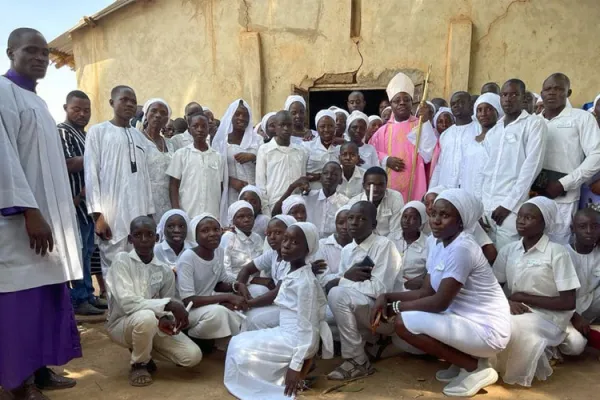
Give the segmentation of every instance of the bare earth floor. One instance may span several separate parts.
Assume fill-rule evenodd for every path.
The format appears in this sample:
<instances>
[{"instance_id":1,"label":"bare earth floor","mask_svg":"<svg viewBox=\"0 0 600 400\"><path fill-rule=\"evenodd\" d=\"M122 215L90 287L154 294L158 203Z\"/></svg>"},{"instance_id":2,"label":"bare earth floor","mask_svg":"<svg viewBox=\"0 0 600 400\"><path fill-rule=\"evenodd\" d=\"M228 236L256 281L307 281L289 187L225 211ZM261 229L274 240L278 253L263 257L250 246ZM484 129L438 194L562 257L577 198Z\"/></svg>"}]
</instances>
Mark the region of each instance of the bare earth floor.
<instances>
[{"instance_id":1,"label":"bare earth floor","mask_svg":"<svg viewBox=\"0 0 600 400\"><path fill-rule=\"evenodd\" d=\"M78 380L77 386L73 389L57 392L46 392L52 400L115 400L142 399L146 400L233 399L223 386L224 353L218 351L206 357L199 365L192 369L180 368L166 362L158 362L159 369L153 385L143 388L132 388L127 381L129 352L110 341L101 324L84 323L81 328L81 334L84 358L72 361L63 369L66 375ZM385 360L374 364L378 372L369 378L352 383L337 392L322 394L323 391L335 384L326 380L322 375L335 367L339 360L319 361L316 372L321 375L314 389L303 394L304 399L374 399L440 399L445 398L441 392L443 385L435 380L434 375L444 364L433 360L421 359L406 355ZM532 390L498 384L490 387L488 392L482 391L475 397L480 399L571 400L598 399L600 388L600 363L598 353L590 352L577 359L570 359L556 366L554 374L547 382L535 381Z\"/></svg>"}]
</instances>

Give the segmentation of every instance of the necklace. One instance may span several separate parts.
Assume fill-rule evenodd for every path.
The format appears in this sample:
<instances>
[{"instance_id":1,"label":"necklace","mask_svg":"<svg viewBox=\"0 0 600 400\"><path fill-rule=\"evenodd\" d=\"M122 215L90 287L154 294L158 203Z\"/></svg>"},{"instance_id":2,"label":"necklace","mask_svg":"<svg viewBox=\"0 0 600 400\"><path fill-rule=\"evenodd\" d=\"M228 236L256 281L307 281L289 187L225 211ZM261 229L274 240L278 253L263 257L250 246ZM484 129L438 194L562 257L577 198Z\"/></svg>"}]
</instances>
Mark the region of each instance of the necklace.
<instances>
[{"instance_id":1,"label":"necklace","mask_svg":"<svg viewBox=\"0 0 600 400\"><path fill-rule=\"evenodd\" d=\"M163 153L166 152L166 146L164 138L161 137L161 146L159 146L157 142L144 130L143 132L146 137L151 141L152 141L158 150Z\"/></svg>"}]
</instances>

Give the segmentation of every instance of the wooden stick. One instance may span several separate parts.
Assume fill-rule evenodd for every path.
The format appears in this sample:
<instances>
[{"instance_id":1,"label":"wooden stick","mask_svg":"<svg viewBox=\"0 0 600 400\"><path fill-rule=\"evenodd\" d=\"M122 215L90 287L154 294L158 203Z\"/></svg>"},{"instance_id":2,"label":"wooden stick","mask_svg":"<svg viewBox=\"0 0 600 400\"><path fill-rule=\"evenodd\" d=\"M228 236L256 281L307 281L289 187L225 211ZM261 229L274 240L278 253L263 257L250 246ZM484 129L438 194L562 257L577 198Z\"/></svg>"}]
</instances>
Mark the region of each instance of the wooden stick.
<instances>
[{"instance_id":1,"label":"wooden stick","mask_svg":"<svg viewBox=\"0 0 600 400\"><path fill-rule=\"evenodd\" d=\"M415 147L412 160L412 168L409 183L409 188L407 201L411 201L413 188L416 172L416 168L418 157L418 153L420 142L423 123L422 115L419 118L419 123L417 129L416 140ZM428 94L429 85L429 81L432 65L431 67L431 63L428 67L428 71L425 79L422 99L420 104L420 108L426 106L426 101Z\"/></svg>"},{"instance_id":2,"label":"wooden stick","mask_svg":"<svg viewBox=\"0 0 600 400\"><path fill-rule=\"evenodd\" d=\"M381 318L382 316L381 312L377 312L375 320L371 328L373 334L376 334L376 329L379 327Z\"/></svg>"},{"instance_id":3,"label":"wooden stick","mask_svg":"<svg viewBox=\"0 0 600 400\"><path fill-rule=\"evenodd\" d=\"M350 379L329 388L325 390L320 394L323 395L330 393L339 389L353 382L370 377L373 375L368 375L366 376L362 376Z\"/></svg>"}]
</instances>

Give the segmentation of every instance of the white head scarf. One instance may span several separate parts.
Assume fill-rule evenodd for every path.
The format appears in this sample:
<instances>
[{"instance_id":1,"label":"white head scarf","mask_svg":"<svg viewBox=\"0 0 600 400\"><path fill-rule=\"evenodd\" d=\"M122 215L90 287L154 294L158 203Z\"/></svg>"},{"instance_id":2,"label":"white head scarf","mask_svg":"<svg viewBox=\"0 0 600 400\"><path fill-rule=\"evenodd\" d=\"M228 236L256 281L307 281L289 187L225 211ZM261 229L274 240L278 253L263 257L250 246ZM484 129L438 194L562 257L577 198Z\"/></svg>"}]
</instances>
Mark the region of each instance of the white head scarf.
<instances>
[{"instance_id":1,"label":"white head scarf","mask_svg":"<svg viewBox=\"0 0 600 400\"><path fill-rule=\"evenodd\" d=\"M428 190L425 195L426 196L430 194L434 194L438 195L449 188L449 187L441 185L439 185L434 187L433 187Z\"/></svg>"},{"instance_id":2,"label":"white head scarf","mask_svg":"<svg viewBox=\"0 0 600 400\"><path fill-rule=\"evenodd\" d=\"M479 200L464 189L448 189L439 194L435 201L436 203L442 199L451 203L458 211L463 224L463 231L472 234L479 220L483 214L483 206L480 200Z\"/></svg>"},{"instance_id":3,"label":"white head scarf","mask_svg":"<svg viewBox=\"0 0 600 400\"><path fill-rule=\"evenodd\" d=\"M544 219L545 225L544 233L549 234L555 233L558 227L557 216L559 211L556 202L553 200L543 196L537 196L530 199L523 204L532 204L536 206L540 211Z\"/></svg>"},{"instance_id":4,"label":"white head scarf","mask_svg":"<svg viewBox=\"0 0 600 400\"><path fill-rule=\"evenodd\" d=\"M172 114L170 106L168 105L166 101L160 98L152 98L147 101L144 105L142 110L143 110L142 124L141 126L143 127L147 119L147 113L149 109L153 104L158 103L162 104L167 108L168 118L169 120Z\"/></svg>"},{"instance_id":5,"label":"white head scarf","mask_svg":"<svg viewBox=\"0 0 600 400\"><path fill-rule=\"evenodd\" d=\"M595 110L596 105L600 100L600 94L594 99L592 107L589 110L589 112L594 113L594 108Z\"/></svg>"},{"instance_id":6,"label":"white head scarf","mask_svg":"<svg viewBox=\"0 0 600 400\"><path fill-rule=\"evenodd\" d=\"M448 107L440 107L440 108L436 113L433 119L433 124L437 131L437 121L440 116L444 113L448 113L449 114L452 121L455 122L455 118L450 108Z\"/></svg>"},{"instance_id":7,"label":"white head scarf","mask_svg":"<svg viewBox=\"0 0 600 400\"><path fill-rule=\"evenodd\" d=\"M316 114L315 121L315 128L317 127L320 120L321 119L325 117L328 117L332 119L334 124L335 124L336 120L336 116L334 112L330 110L326 109L322 110L321 110Z\"/></svg>"},{"instance_id":8,"label":"white head scarf","mask_svg":"<svg viewBox=\"0 0 600 400\"><path fill-rule=\"evenodd\" d=\"M411 201L404 205L404 206L401 210L401 216L404 212L404 211L410 208L413 208L417 210L420 216L421 220L421 230L427 224L428 220L428 216L426 212L426 208L424 204L422 202L418 201Z\"/></svg>"},{"instance_id":9,"label":"white head scarf","mask_svg":"<svg viewBox=\"0 0 600 400\"><path fill-rule=\"evenodd\" d=\"M351 209L351 205L346 204L346 205L343 206L339 208L336 212L334 220L335 221L337 220L337 216L342 212L345 211L349 211Z\"/></svg>"},{"instance_id":10,"label":"white head scarf","mask_svg":"<svg viewBox=\"0 0 600 400\"><path fill-rule=\"evenodd\" d=\"M188 214L184 211L180 209L171 209L164 213L160 219L157 228L157 233L159 236L159 242L166 240L164 233L165 231L166 224L168 220L171 216L178 215L182 217L185 221L187 226L186 239L190 239L190 220Z\"/></svg>"},{"instance_id":11,"label":"white head scarf","mask_svg":"<svg viewBox=\"0 0 600 400\"><path fill-rule=\"evenodd\" d=\"M251 204L246 201L242 200L238 200L230 205L228 209L228 225L232 225L235 214L242 209L243 209L247 208L251 210L252 214L254 214L254 210Z\"/></svg>"},{"instance_id":12,"label":"white head scarf","mask_svg":"<svg viewBox=\"0 0 600 400\"><path fill-rule=\"evenodd\" d=\"M474 104L473 111L473 115L477 116L476 115L478 105L483 104L481 103L486 103L493 107L497 112L498 120L504 116L504 112L501 106L500 100L500 96L494 93L489 92L484 94L480 95Z\"/></svg>"},{"instance_id":13,"label":"white head scarf","mask_svg":"<svg viewBox=\"0 0 600 400\"><path fill-rule=\"evenodd\" d=\"M286 98L286 100L284 104L284 110L289 111L290 111L290 108L293 103L297 102L301 103L304 107L306 110L306 104L305 100L302 96L296 95L291 95Z\"/></svg>"},{"instance_id":14,"label":"white head scarf","mask_svg":"<svg viewBox=\"0 0 600 400\"><path fill-rule=\"evenodd\" d=\"M239 196L238 195L238 200L241 200L242 195L246 192L252 192L256 194L258 196L261 203L261 213L265 215L270 216L269 208L268 207L267 203L264 198L262 190L257 187L253 185L248 185L241 189Z\"/></svg>"},{"instance_id":15,"label":"white head scarf","mask_svg":"<svg viewBox=\"0 0 600 400\"><path fill-rule=\"evenodd\" d=\"M368 128L369 121L369 117L365 114L358 110L356 110L351 113L346 122L346 131L349 131L350 125L355 121L360 119L364 120Z\"/></svg>"},{"instance_id":16,"label":"white head scarf","mask_svg":"<svg viewBox=\"0 0 600 400\"><path fill-rule=\"evenodd\" d=\"M194 241L197 242L196 237L196 232L198 224L203 220L207 218L211 218L215 220L220 224L219 220L213 215L209 213L201 213L201 214L195 217L191 220L190 227L190 231L192 232L193 238Z\"/></svg>"},{"instance_id":17,"label":"white head scarf","mask_svg":"<svg viewBox=\"0 0 600 400\"><path fill-rule=\"evenodd\" d=\"M340 113L343 114L348 118L351 115L344 109L340 108L336 106L332 106L328 109L331 111L332 111L336 114Z\"/></svg>"},{"instance_id":18,"label":"white head scarf","mask_svg":"<svg viewBox=\"0 0 600 400\"><path fill-rule=\"evenodd\" d=\"M368 117L368 122L369 124L374 121L378 120L383 123L383 121L381 117L377 115L372 115Z\"/></svg>"},{"instance_id":19,"label":"white head scarf","mask_svg":"<svg viewBox=\"0 0 600 400\"><path fill-rule=\"evenodd\" d=\"M306 258L312 257L317 251L319 247L319 235L318 230L315 225L309 222L296 222L290 226L296 226L300 228L303 232L308 246L308 253Z\"/></svg>"},{"instance_id":20,"label":"white head scarf","mask_svg":"<svg viewBox=\"0 0 600 400\"><path fill-rule=\"evenodd\" d=\"M435 115L437 109L435 105L435 104L430 101L426 101L427 104L431 107L432 107L433 113ZM421 105L420 103L416 110L415 115L419 116L418 115L418 111L420 110Z\"/></svg>"},{"instance_id":21,"label":"white head scarf","mask_svg":"<svg viewBox=\"0 0 600 400\"><path fill-rule=\"evenodd\" d=\"M277 219L284 223L287 227L288 227L298 222L296 220L293 216L289 215L285 215L281 214L271 218L273 219Z\"/></svg>"},{"instance_id":22,"label":"white head scarf","mask_svg":"<svg viewBox=\"0 0 600 400\"><path fill-rule=\"evenodd\" d=\"M291 209L295 206L301 204L305 206L306 208L306 203L304 199L301 195L291 195L283 201L282 206L282 210L283 214L288 215Z\"/></svg>"},{"instance_id":23,"label":"white head scarf","mask_svg":"<svg viewBox=\"0 0 600 400\"><path fill-rule=\"evenodd\" d=\"M414 84L410 78L405 74L400 72L390 80L386 90L390 103L394 96L401 92L404 92L408 94L413 98L414 96Z\"/></svg>"},{"instance_id":24,"label":"white head scarf","mask_svg":"<svg viewBox=\"0 0 600 400\"><path fill-rule=\"evenodd\" d=\"M268 112L262 119L260 125L262 129L266 136L268 122L270 118L276 115L278 113L274 112Z\"/></svg>"}]
</instances>

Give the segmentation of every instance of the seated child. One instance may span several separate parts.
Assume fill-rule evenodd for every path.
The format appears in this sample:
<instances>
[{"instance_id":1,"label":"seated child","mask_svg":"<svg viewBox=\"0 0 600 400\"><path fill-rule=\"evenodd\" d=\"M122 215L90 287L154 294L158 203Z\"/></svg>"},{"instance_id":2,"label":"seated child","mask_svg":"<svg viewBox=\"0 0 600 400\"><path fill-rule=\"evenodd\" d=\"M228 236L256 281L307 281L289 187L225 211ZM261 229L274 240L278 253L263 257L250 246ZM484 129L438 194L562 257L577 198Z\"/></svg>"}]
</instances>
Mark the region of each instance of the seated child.
<instances>
[{"instance_id":1,"label":"seated child","mask_svg":"<svg viewBox=\"0 0 600 400\"><path fill-rule=\"evenodd\" d=\"M274 205L272 211L273 216L280 214L289 215L293 216L298 222L306 222L307 216L306 204L303 195L306 195L310 192L310 183L307 177L300 177L289 185L288 188L281 197ZM302 195L298 194L293 193L301 193Z\"/></svg>"},{"instance_id":2,"label":"seated child","mask_svg":"<svg viewBox=\"0 0 600 400\"><path fill-rule=\"evenodd\" d=\"M600 213L590 208L585 208L578 211L573 218L571 228L574 238L574 244L567 246L581 286L576 293L576 309L567 328L567 335L563 343L559 346L559 350L565 355L579 355L584 351L586 346L591 324L600 317L600 249L597 245L600 239Z\"/></svg>"},{"instance_id":3,"label":"seated child","mask_svg":"<svg viewBox=\"0 0 600 400\"><path fill-rule=\"evenodd\" d=\"M338 188L337 191L350 199L355 196L361 194L363 190L363 179L365 171L363 168L358 167L359 160L360 162L358 147L355 142L346 142L340 146L340 151L339 160L342 167L342 182Z\"/></svg>"},{"instance_id":4,"label":"seated child","mask_svg":"<svg viewBox=\"0 0 600 400\"><path fill-rule=\"evenodd\" d=\"M189 218L185 211L177 209L172 209L163 214L158 224L157 233L159 237L159 241L154 247L154 253L156 258L160 261L169 266L176 272L175 268L177 261L186 249L192 248L194 244L192 240L188 240Z\"/></svg>"},{"instance_id":5,"label":"seated child","mask_svg":"<svg viewBox=\"0 0 600 400\"><path fill-rule=\"evenodd\" d=\"M180 366L193 367L201 361L202 354L198 346L180 331L188 326L188 313L183 305L175 299L176 287L175 277L170 268L155 257L153 251L157 238L155 221L150 217L142 216L136 218L131 222L128 240L135 249L130 252L121 252L116 255L106 278L106 284L109 294L109 315L106 327L110 338L120 345L131 350L129 381L132 386L146 386L153 383L151 373L156 372L156 365L152 359L152 352L155 351Z\"/></svg>"},{"instance_id":6,"label":"seated child","mask_svg":"<svg viewBox=\"0 0 600 400\"><path fill-rule=\"evenodd\" d=\"M178 277L177 277L179 293L185 305L192 303L192 309L189 315L189 329L187 334L191 337L198 339L218 339L227 338L239 333L242 319L240 312L247 310L247 300L249 296L246 286L237 282L226 273L224 266L224 250L219 247L221 240L221 226L215 217L207 213L203 213L193 219L191 223L191 231L195 233L197 246L184 252L177 264Z\"/></svg>"},{"instance_id":7,"label":"seated child","mask_svg":"<svg viewBox=\"0 0 600 400\"><path fill-rule=\"evenodd\" d=\"M312 223L295 223L287 229L282 245L281 254L284 260L290 264L290 270L284 278L275 302L280 311L280 325L274 328L242 333L231 340L227 353L225 365L224 383L231 394L240 399L256 398L274 400L295 397L302 379L303 368L318 352L321 337L323 339L322 358L331 358L333 345L329 328L324 321L326 302L325 296L306 258L314 255L318 248L318 231Z\"/></svg>"},{"instance_id":8,"label":"seated child","mask_svg":"<svg viewBox=\"0 0 600 400\"><path fill-rule=\"evenodd\" d=\"M319 249L315 256L315 260L324 260L327 265L327 269L323 274L318 276L319 280L324 288L330 280L338 278L339 269L342 249L348 244L352 242L352 239L348 232L347 225L347 221L348 213L351 207L348 205L344 205L336 212L335 219L336 233L324 238L320 239L319 244Z\"/></svg>"},{"instance_id":9,"label":"seated child","mask_svg":"<svg viewBox=\"0 0 600 400\"><path fill-rule=\"evenodd\" d=\"M239 199L228 207L228 225L233 226L233 231L228 231L223 234L220 245L224 252L224 266L226 272L232 280L236 279L242 267L247 263L262 254L263 248L263 241L257 233L252 232L254 221L254 209L250 203Z\"/></svg>"},{"instance_id":10,"label":"seated child","mask_svg":"<svg viewBox=\"0 0 600 400\"><path fill-rule=\"evenodd\" d=\"M253 206L255 219L254 226L252 231L258 234L263 239L265 238L267 225L270 220L268 213L268 208L263 200L261 191L258 187L251 185L246 185L240 192L238 200L243 200L248 202Z\"/></svg>"},{"instance_id":11,"label":"seated child","mask_svg":"<svg viewBox=\"0 0 600 400\"><path fill-rule=\"evenodd\" d=\"M546 349L560 345L566 337L566 330L573 315L576 305L576 291L580 286L576 271L568 251L564 246L550 241L547 235L556 231L556 220L559 210L554 200L539 196L529 200L520 207L517 217L517 230L522 239L507 245L502 248L493 266L493 270L500 283L506 283L505 289L509 302L511 313L511 338L506 349L498 354L497 369L506 384L517 384L530 387L534 377L545 381L553 372Z\"/></svg>"}]
</instances>

